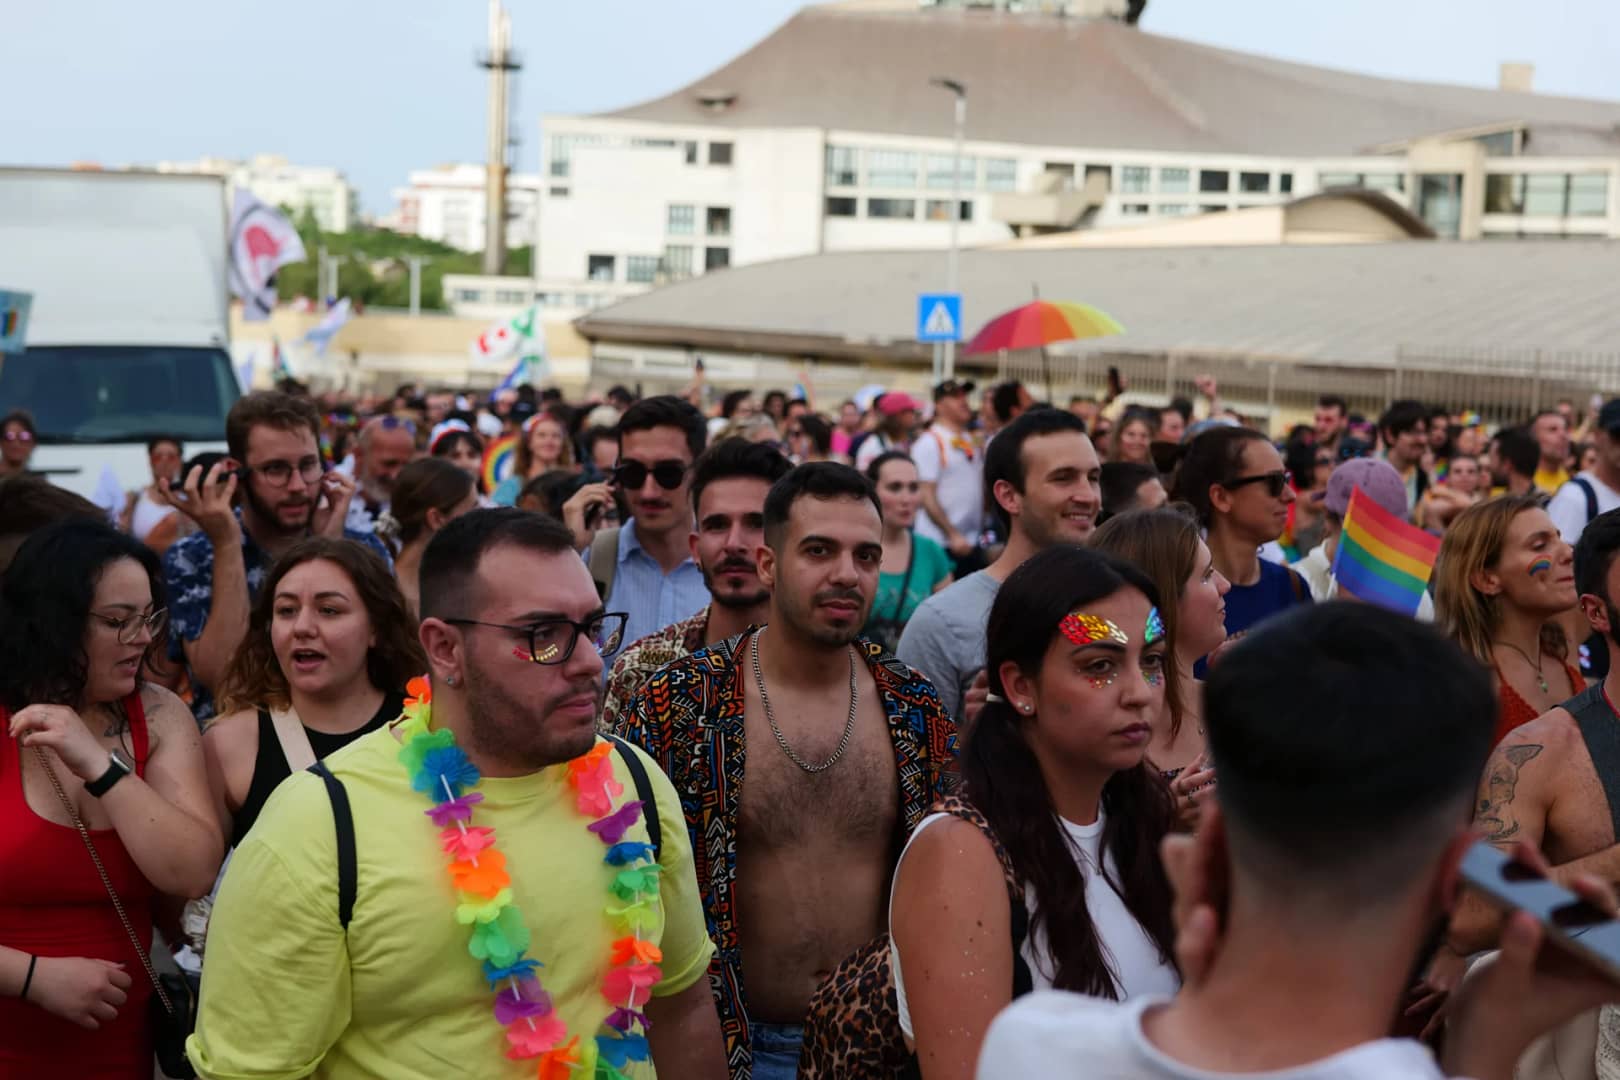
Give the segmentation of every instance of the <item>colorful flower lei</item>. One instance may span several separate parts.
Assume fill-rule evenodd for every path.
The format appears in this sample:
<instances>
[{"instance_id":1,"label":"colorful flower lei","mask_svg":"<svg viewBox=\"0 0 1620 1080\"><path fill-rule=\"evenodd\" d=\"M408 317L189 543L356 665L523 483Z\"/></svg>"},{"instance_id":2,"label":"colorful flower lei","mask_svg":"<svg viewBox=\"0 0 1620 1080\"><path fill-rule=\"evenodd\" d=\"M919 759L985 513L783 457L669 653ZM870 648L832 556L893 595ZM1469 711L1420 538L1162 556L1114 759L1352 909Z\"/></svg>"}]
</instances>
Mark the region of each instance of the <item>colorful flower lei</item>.
<instances>
[{"instance_id":1,"label":"colorful flower lei","mask_svg":"<svg viewBox=\"0 0 1620 1080\"><path fill-rule=\"evenodd\" d=\"M479 962L494 997L495 1020L505 1028L509 1059L538 1059L538 1080L570 1080L576 1076L602 1080L627 1080L623 1070L650 1057L643 1009L661 975L661 949L641 935L657 918L660 867L649 844L622 839L641 816L642 803L632 799L613 809L613 801L624 789L613 776L612 745L603 741L566 765L579 812L592 819L587 828L607 846L604 862L614 868L605 915L622 935L613 941L600 991L613 1008L594 1039L571 1037L536 975L542 963L527 956L532 934L512 898L505 854L495 848L494 829L471 824L474 807L484 796L471 789L482 776L446 729L431 730L431 686L426 676L411 680L399 729L402 745L399 756L415 788L434 802L425 814L437 825L458 901L453 917L471 930L467 951Z\"/></svg>"}]
</instances>

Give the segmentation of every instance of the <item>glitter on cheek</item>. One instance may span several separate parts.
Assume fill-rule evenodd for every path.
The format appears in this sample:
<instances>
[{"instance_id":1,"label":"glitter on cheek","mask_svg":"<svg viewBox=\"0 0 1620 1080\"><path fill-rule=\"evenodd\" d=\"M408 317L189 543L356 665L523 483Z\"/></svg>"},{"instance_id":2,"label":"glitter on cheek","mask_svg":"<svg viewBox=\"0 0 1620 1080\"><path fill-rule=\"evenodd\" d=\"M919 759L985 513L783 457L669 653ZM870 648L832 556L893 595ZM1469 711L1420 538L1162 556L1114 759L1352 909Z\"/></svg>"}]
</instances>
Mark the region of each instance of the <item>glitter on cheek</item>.
<instances>
[{"instance_id":1,"label":"glitter on cheek","mask_svg":"<svg viewBox=\"0 0 1620 1080\"><path fill-rule=\"evenodd\" d=\"M1143 672L1143 680L1149 688L1157 688L1164 685L1165 678L1163 671L1147 671Z\"/></svg>"}]
</instances>

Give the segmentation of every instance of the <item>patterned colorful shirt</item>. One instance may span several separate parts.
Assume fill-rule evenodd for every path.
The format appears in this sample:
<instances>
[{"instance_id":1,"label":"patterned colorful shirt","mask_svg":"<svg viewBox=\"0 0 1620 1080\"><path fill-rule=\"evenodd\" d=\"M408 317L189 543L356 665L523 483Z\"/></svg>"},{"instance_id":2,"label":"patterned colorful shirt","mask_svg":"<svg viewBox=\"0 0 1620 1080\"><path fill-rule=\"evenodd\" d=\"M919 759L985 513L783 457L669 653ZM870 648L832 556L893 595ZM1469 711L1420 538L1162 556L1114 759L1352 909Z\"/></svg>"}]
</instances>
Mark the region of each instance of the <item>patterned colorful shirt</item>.
<instances>
[{"instance_id":1,"label":"patterned colorful shirt","mask_svg":"<svg viewBox=\"0 0 1620 1080\"><path fill-rule=\"evenodd\" d=\"M202 634L211 608L214 553L212 542L200 531L172 543L164 555L163 566L169 613L169 654L174 661L184 663L183 643L197 641ZM241 549L250 603L256 596L273 561L243 526ZM193 711L199 722L214 716L214 700L210 689L197 682L188 665L187 672L194 688ZM387 550L374 534L345 529L344 538L358 542L372 549L391 565Z\"/></svg>"},{"instance_id":2,"label":"patterned colorful shirt","mask_svg":"<svg viewBox=\"0 0 1620 1080\"><path fill-rule=\"evenodd\" d=\"M710 607L706 606L694 616L672 624L631 644L613 662L607 683L599 728L605 731L612 731L636 694L657 669L704 648L708 629Z\"/></svg>"},{"instance_id":3,"label":"patterned colorful shirt","mask_svg":"<svg viewBox=\"0 0 1620 1080\"><path fill-rule=\"evenodd\" d=\"M616 733L646 749L676 786L692 840L694 860L710 932L717 948L710 970L733 1080L751 1080L751 1058L736 901L738 819L745 761L744 728L745 690L736 650L752 629L661 668L647 681L616 725ZM955 784L956 733L929 680L867 640L856 643L875 681L886 714L898 769L901 836L909 835L936 799L944 797Z\"/></svg>"}]
</instances>

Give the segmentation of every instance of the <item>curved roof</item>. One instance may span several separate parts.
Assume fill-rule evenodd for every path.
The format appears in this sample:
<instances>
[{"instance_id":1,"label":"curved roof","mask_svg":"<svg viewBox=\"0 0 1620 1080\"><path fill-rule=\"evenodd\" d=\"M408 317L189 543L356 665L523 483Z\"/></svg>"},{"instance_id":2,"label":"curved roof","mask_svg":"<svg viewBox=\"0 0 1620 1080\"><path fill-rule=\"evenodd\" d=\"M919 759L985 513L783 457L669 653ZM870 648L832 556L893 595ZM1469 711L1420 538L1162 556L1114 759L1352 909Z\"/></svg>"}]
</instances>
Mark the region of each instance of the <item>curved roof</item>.
<instances>
[{"instance_id":1,"label":"curved roof","mask_svg":"<svg viewBox=\"0 0 1620 1080\"><path fill-rule=\"evenodd\" d=\"M969 86L968 139L1016 144L1269 155L1330 156L1356 154L1391 142L1492 124L1524 122L1533 128L1525 152L1536 153L1536 125L1557 129L1557 141L1620 151L1620 103L1386 79L1297 64L1147 33L1111 19L1088 20L1041 14L939 9L903 12L816 6L803 10L767 38L712 73L664 97L601 115L610 118L677 124L741 127L803 127L949 138L953 130L948 98L928 80L945 74Z\"/></svg>"}]
</instances>

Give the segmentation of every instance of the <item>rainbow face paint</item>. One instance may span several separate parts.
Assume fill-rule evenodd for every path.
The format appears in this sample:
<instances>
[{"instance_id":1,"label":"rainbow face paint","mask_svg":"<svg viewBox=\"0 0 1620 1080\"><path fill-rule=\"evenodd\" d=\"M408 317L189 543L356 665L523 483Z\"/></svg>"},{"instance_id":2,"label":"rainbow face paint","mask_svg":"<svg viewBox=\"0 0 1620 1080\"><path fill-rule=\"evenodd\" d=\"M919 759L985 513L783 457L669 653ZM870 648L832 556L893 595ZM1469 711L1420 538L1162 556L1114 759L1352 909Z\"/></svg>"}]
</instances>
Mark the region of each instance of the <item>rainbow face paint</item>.
<instances>
[{"instance_id":1,"label":"rainbow face paint","mask_svg":"<svg viewBox=\"0 0 1620 1080\"><path fill-rule=\"evenodd\" d=\"M1073 643L1081 646L1108 642L1124 646L1129 644L1129 636L1117 625L1106 618L1074 611L1060 622L1059 631Z\"/></svg>"},{"instance_id":2,"label":"rainbow face paint","mask_svg":"<svg viewBox=\"0 0 1620 1080\"><path fill-rule=\"evenodd\" d=\"M560 651L557 645L553 644L546 647L538 657L533 656L526 650L519 648L513 648L513 656L519 659L536 663L547 663L556 657Z\"/></svg>"},{"instance_id":3,"label":"rainbow face paint","mask_svg":"<svg viewBox=\"0 0 1620 1080\"><path fill-rule=\"evenodd\" d=\"M1152 608L1149 613L1144 631L1144 647L1153 645L1165 637L1166 633L1163 621L1158 608Z\"/></svg>"},{"instance_id":4,"label":"rainbow face paint","mask_svg":"<svg viewBox=\"0 0 1620 1080\"><path fill-rule=\"evenodd\" d=\"M1550 560L1543 558L1535 561L1531 564L1528 570L1528 574L1533 578L1550 572L1552 568L1552 564Z\"/></svg>"}]
</instances>

